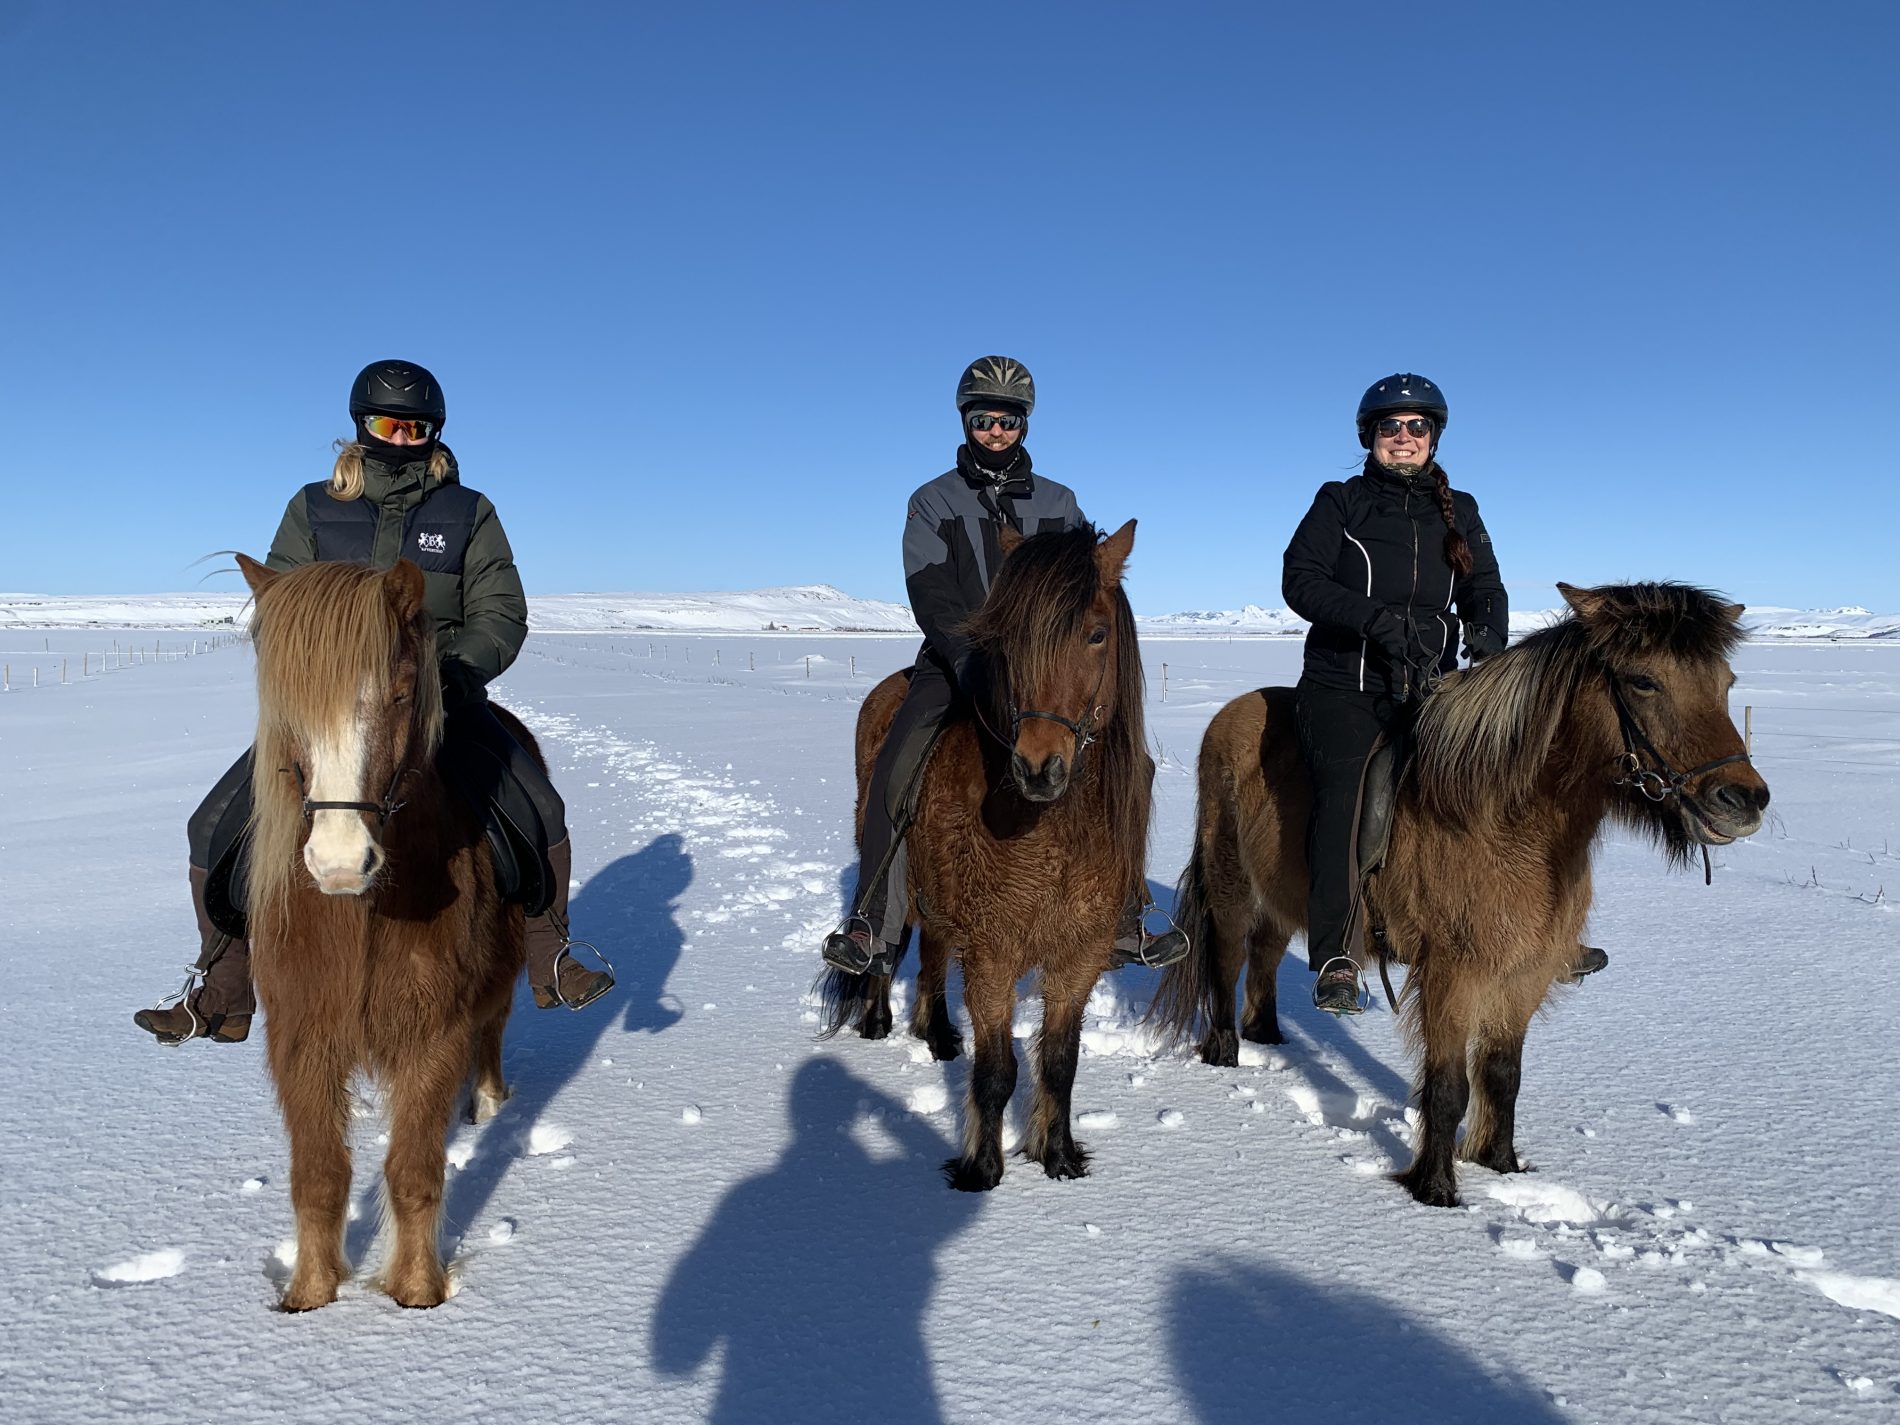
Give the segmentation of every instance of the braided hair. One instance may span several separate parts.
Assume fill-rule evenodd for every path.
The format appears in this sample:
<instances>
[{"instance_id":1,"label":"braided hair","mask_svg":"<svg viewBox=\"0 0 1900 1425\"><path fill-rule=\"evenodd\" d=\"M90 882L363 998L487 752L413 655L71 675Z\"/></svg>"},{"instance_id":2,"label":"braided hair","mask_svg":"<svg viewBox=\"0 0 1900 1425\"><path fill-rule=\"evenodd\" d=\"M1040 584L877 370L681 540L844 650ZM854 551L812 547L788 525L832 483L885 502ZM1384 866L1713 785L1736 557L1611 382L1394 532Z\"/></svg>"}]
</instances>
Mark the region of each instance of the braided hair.
<instances>
[{"instance_id":1,"label":"braided hair","mask_svg":"<svg viewBox=\"0 0 1900 1425\"><path fill-rule=\"evenodd\" d=\"M1447 530L1443 547L1444 556L1458 578L1463 579L1470 574L1473 561L1471 550L1466 538L1456 527L1451 488L1446 474L1434 457L1431 468L1434 490L1440 513Z\"/></svg>"}]
</instances>

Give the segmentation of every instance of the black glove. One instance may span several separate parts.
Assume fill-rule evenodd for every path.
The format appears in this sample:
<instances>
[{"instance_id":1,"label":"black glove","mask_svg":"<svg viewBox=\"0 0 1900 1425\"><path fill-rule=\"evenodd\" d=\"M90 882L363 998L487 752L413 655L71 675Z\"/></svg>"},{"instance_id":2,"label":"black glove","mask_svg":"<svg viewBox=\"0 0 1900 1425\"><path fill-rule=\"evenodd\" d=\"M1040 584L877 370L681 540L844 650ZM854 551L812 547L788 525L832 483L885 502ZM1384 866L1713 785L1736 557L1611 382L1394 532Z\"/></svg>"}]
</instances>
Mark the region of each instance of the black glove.
<instances>
[{"instance_id":1,"label":"black glove","mask_svg":"<svg viewBox=\"0 0 1900 1425\"><path fill-rule=\"evenodd\" d=\"M477 669L459 658L448 658L441 663L443 701L445 710L480 703L486 700L486 680Z\"/></svg>"},{"instance_id":2,"label":"black glove","mask_svg":"<svg viewBox=\"0 0 1900 1425\"><path fill-rule=\"evenodd\" d=\"M1364 636L1382 650L1395 669L1409 667L1411 662L1411 646L1403 624L1390 609L1381 608L1368 621L1362 630Z\"/></svg>"},{"instance_id":3,"label":"black glove","mask_svg":"<svg viewBox=\"0 0 1900 1425\"><path fill-rule=\"evenodd\" d=\"M1503 637L1486 624L1472 623L1465 626L1465 656L1474 664L1502 652L1505 645Z\"/></svg>"}]
</instances>

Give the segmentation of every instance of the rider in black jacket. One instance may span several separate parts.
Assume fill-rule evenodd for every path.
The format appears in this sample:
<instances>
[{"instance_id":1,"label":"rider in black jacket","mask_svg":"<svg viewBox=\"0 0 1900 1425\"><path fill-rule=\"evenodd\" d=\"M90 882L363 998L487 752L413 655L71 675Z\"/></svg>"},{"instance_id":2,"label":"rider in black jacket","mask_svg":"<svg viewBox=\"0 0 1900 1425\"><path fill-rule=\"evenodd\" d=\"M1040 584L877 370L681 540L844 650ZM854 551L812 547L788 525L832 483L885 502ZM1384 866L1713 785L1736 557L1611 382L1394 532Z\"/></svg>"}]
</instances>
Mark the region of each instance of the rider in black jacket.
<instances>
[{"instance_id":1,"label":"rider in black jacket","mask_svg":"<svg viewBox=\"0 0 1900 1425\"><path fill-rule=\"evenodd\" d=\"M1508 603L1492 546L1472 496L1452 489L1435 455L1449 413L1443 395L1431 381L1400 373L1372 385L1356 414L1360 443L1369 453L1361 475L1323 485L1285 552L1283 590L1288 606L1311 622L1297 694L1297 719L1302 753L1314 781L1314 799L1307 846L1311 880L1307 932L1309 966L1319 974L1314 1003L1335 1014L1360 1010L1359 968L1345 939L1354 887L1350 884L1349 849L1361 771L1377 736L1406 718L1433 678L1455 666L1460 632L1474 661L1503 650L1508 631Z\"/></svg>"}]
</instances>

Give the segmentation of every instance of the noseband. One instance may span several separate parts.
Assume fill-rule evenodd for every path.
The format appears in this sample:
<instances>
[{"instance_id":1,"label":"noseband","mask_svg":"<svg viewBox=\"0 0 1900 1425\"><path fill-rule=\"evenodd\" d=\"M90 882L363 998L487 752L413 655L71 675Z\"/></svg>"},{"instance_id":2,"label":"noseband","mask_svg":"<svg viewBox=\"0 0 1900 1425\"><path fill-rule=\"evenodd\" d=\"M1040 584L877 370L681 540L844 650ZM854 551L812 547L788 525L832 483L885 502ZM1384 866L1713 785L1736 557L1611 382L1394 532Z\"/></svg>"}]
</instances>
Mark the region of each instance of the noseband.
<instances>
[{"instance_id":1,"label":"noseband","mask_svg":"<svg viewBox=\"0 0 1900 1425\"><path fill-rule=\"evenodd\" d=\"M313 800L309 797L305 773L300 763L293 763L293 769L301 799L301 812L307 823L315 812L323 810L351 810L374 815L384 824L407 803L396 800L396 793L401 783L414 769L406 766L397 769L381 802Z\"/></svg>"},{"instance_id":2,"label":"noseband","mask_svg":"<svg viewBox=\"0 0 1900 1425\"><path fill-rule=\"evenodd\" d=\"M1085 750L1097 740L1098 730L1106 710L1097 700L1106 676L1108 659L1105 655L1096 683L1087 698L1089 711L1079 721L1051 712L1016 707L1012 692L1009 698L1009 737L1004 739L990 727L979 703L976 708L979 721L992 737L1007 748L1013 748L1024 722L1034 719L1051 721L1070 731L1076 742L1073 772L1079 771Z\"/></svg>"}]
</instances>

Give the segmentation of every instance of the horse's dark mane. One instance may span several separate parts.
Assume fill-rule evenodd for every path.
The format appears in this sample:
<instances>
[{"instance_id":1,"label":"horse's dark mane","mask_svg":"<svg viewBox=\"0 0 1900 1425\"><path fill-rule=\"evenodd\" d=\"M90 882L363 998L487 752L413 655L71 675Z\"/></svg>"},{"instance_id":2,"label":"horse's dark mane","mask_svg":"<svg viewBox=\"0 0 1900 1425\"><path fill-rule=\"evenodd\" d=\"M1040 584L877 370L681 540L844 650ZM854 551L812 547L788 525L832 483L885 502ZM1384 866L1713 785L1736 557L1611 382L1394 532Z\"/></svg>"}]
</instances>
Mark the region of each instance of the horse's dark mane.
<instances>
[{"instance_id":1,"label":"horse's dark mane","mask_svg":"<svg viewBox=\"0 0 1900 1425\"><path fill-rule=\"evenodd\" d=\"M1597 587L1581 594L1586 613L1573 612L1480 665L1448 677L1425 703L1417 722L1418 754L1412 774L1421 801L1431 813L1462 823L1488 816L1521 817L1536 791L1562 722L1585 681L1653 657L1698 664L1726 658L1743 638L1735 607L1706 590L1676 582ZM1660 837L1670 858L1689 855L1677 819L1643 815L1637 824Z\"/></svg>"},{"instance_id":2,"label":"horse's dark mane","mask_svg":"<svg viewBox=\"0 0 1900 1425\"><path fill-rule=\"evenodd\" d=\"M1026 539L1002 561L985 603L961 628L1002 676L989 679L991 698L1006 701L1009 674L1030 685L1080 636L1102 582L1095 555L1103 536L1093 525L1036 535ZM1111 635L1118 650L1111 717L1084 761L1100 779L1109 831L1116 839L1117 859L1126 865L1131 889L1141 877L1145 863L1151 797L1145 737L1145 686L1132 607L1119 583L1109 593L1115 625ZM990 711L999 727L1007 725L1007 710L999 700Z\"/></svg>"}]
</instances>

